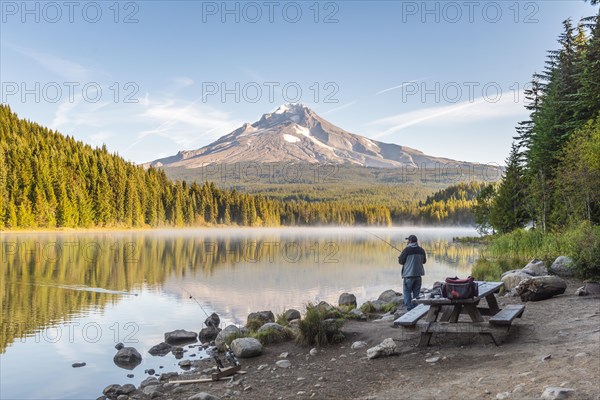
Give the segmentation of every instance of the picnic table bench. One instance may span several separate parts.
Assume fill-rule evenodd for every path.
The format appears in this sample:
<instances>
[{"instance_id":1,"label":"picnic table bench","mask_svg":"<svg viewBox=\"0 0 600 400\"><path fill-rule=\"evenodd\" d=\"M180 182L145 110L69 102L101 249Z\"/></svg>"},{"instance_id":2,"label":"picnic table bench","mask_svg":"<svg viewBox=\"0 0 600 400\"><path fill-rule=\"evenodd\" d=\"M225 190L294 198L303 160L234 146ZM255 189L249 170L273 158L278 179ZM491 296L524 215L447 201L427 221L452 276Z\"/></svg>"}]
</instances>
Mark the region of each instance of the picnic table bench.
<instances>
[{"instance_id":1,"label":"picnic table bench","mask_svg":"<svg viewBox=\"0 0 600 400\"><path fill-rule=\"evenodd\" d=\"M467 334L478 333L490 337L497 346L499 344L493 334L509 330L514 319L523 315L525 305L510 305L501 310L498 305L495 295L503 286L503 282L481 282L477 281L479 296L467 299L429 298L419 298L412 300L417 306L396 320L393 325L408 327L417 325L421 331L419 346L428 346L433 333L463 333ZM460 313L467 313L471 320L459 322ZM481 299L486 299L487 307L477 307ZM490 316L489 320L485 321L483 316ZM425 321L418 321L424 317Z\"/></svg>"}]
</instances>

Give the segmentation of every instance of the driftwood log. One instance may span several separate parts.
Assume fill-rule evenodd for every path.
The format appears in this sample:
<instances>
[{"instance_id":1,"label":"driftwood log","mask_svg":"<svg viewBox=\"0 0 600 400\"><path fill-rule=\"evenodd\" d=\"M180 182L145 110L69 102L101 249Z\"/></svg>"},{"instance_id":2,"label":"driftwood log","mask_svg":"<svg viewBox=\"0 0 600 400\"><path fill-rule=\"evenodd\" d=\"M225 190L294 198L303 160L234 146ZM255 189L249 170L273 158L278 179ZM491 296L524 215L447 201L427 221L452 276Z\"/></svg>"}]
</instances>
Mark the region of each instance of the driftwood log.
<instances>
[{"instance_id":1,"label":"driftwood log","mask_svg":"<svg viewBox=\"0 0 600 400\"><path fill-rule=\"evenodd\" d=\"M547 299L557 295L563 294L565 292L567 285L565 281L561 278L556 276L541 276L537 277L533 277L523 280L516 288L516 292L524 302L529 301L538 301Z\"/></svg>"}]
</instances>

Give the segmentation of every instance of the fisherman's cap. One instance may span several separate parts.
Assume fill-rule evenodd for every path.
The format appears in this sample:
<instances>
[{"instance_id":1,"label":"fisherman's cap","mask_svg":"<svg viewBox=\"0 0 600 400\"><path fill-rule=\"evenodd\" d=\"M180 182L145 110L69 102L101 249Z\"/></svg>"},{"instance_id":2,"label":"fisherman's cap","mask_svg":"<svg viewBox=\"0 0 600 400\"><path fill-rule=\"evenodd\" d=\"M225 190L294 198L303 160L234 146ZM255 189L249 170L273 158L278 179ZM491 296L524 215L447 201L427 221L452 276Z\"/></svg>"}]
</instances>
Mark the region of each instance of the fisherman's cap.
<instances>
[{"instance_id":1,"label":"fisherman's cap","mask_svg":"<svg viewBox=\"0 0 600 400\"><path fill-rule=\"evenodd\" d=\"M418 240L416 236L414 235L410 235L404 239L412 243L416 243Z\"/></svg>"}]
</instances>

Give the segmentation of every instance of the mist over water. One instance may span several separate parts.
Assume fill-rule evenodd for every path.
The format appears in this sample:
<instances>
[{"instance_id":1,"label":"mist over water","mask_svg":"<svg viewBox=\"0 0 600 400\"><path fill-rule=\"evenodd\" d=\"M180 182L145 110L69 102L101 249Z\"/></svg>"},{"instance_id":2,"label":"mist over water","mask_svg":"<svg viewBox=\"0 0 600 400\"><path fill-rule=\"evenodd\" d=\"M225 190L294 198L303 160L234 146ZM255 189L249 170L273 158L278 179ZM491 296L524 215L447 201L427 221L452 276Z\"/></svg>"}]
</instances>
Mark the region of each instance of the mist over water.
<instances>
[{"instance_id":1,"label":"mist over water","mask_svg":"<svg viewBox=\"0 0 600 400\"><path fill-rule=\"evenodd\" d=\"M399 249L404 248L404 238L410 234L417 235L428 256L423 284L427 286L448 276L468 276L478 251L474 246L452 243L452 237L476 235L472 228L329 228L238 228L167 230L128 232L111 232L7 234L2 239L1 303L3 320L0 341L2 398L95 398L110 383L139 383L145 376L144 369L153 368L160 373L180 369L174 356L152 357L147 352L150 347L163 341L164 332L179 329L200 331L207 313L218 312L223 324L243 324L249 312L271 309L276 315L288 308L304 309L306 303L324 300L336 305L340 293L347 292L355 294L359 303L376 298L385 289L403 290L397 251L370 233L375 234ZM143 362L131 372L113 365L114 345L119 342L136 347L143 357ZM81 361L88 363L84 368L72 368L70 364ZM204 355L193 348L185 356L196 353L196 359ZM125 377L129 373L136 375L133 379ZM37 385L27 384L33 378Z\"/></svg>"}]
</instances>

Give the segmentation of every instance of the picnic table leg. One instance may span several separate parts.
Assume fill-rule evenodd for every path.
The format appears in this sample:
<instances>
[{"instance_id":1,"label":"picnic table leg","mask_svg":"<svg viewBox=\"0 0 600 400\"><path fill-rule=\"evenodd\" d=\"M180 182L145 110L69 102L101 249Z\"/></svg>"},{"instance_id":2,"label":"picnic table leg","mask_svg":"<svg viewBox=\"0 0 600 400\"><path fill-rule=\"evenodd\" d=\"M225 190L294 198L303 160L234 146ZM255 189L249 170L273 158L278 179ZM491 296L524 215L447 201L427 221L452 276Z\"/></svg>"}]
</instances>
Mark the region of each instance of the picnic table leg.
<instances>
[{"instance_id":1,"label":"picnic table leg","mask_svg":"<svg viewBox=\"0 0 600 400\"><path fill-rule=\"evenodd\" d=\"M458 320L462 310L462 305L457 305L459 304L455 305L451 315L449 319L450 322L454 323L458 322Z\"/></svg>"},{"instance_id":2,"label":"picnic table leg","mask_svg":"<svg viewBox=\"0 0 600 400\"><path fill-rule=\"evenodd\" d=\"M446 322L450 320L454 308L451 306L442 306L442 315L441 315L439 320L443 322Z\"/></svg>"},{"instance_id":3,"label":"picnic table leg","mask_svg":"<svg viewBox=\"0 0 600 400\"><path fill-rule=\"evenodd\" d=\"M472 304L465 304L464 306L473 322L483 322L483 318L481 314L474 303L470 303Z\"/></svg>"},{"instance_id":4,"label":"picnic table leg","mask_svg":"<svg viewBox=\"0 0 600 400\"><path fill-rule=\"evenodd\" d=\"M492 293L485 297L487 303L490 310L491 315L493 315L497 314L500 310L497 300L493 293Z\"/></svg>"},{"instance_id":5,"label":"picnic table leg","mask_svg":"<svg viewBox=\"0 0 600 400\"><path fill-rule=\"evenodd\" d=\"M442 307L438 305L432 305L430 308L426 317L426 322L428 323L427 330L428 330L430 325L437 320L438 315ZM426 332L422 332L418 346L421 347L425 347L429 345L432 336L432 332L424 331Z\"/></svg>"}]
</instances>

